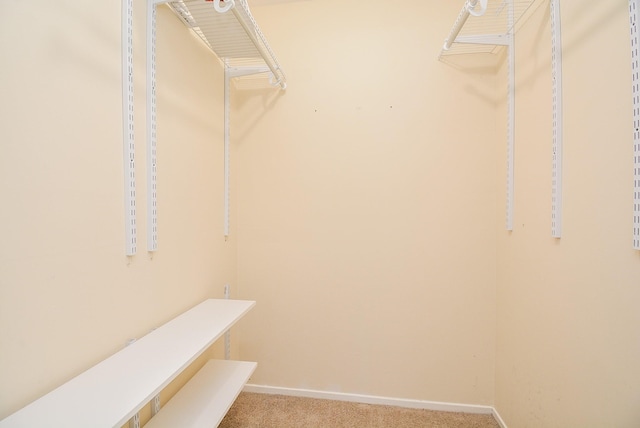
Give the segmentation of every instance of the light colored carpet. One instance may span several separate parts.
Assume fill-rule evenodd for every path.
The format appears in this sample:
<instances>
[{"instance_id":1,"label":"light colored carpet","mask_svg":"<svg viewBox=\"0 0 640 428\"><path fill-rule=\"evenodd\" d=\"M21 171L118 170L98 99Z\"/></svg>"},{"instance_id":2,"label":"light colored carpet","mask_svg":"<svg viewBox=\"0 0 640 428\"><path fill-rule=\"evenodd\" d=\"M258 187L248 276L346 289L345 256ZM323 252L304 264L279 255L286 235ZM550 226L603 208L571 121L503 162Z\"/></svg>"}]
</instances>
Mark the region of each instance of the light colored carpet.
<instances>
[{"instance_id":1,"label":"light colored carpet","mask_svg":"<svg viewBox=\"0 0 640 428\"><path fill-rule=\"evenodd\" d=\"M372 405L328 400L242 392L220 425L220 428L320 428L385 428L389 427L410 428L426 427L433 428L501 428L491 415L485 415L411 409L390 406Z\"/></svg>"}]
</instances>

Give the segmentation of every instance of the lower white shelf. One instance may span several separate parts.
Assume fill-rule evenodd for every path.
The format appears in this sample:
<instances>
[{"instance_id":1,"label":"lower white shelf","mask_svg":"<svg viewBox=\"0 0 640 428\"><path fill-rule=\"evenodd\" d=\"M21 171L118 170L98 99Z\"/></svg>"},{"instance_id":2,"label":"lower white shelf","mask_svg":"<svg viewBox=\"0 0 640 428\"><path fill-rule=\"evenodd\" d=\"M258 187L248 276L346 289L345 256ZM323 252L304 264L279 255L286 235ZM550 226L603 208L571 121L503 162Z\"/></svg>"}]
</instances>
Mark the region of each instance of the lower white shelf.
<instances>
[{"instance_id":1,"label":"lower white shelf","mask_svg":"<svg viewBox=\"0 0 640 428\"><path fill-rule=\"evenodd\" d=\"M170 401L146 424L144 428L176 428L217 427L255 370L257 363L249 362L222 360L210 360Z\"/></svg>"}]
</instances>

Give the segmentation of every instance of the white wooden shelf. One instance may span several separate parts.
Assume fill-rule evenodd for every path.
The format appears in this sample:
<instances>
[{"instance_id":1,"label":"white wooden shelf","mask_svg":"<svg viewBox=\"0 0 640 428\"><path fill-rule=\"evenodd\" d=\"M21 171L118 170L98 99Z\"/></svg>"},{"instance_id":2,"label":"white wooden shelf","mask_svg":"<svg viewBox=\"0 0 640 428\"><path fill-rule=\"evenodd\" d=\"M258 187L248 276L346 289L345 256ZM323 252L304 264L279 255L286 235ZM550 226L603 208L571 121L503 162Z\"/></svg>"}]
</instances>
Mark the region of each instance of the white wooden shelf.
<instances>
[{"instance_id":1,"label":"white wooden shelf","mask_svg":"<svg viewBox=\"0 0 640 428\"><path fill-rule=\"evenodd\" d=\"M211 360L145 425L146 428L209 428L218 426L258 365L253 362L249 362L222 360Z\"/></svg>"},{"instance_id":2,"label":"white wooden shelf","mask_svg":"<svg viewBox=\"0 0 640 428\"><path fill-rule=\"evenodd\" d=\"M69 427L120 427L131 418L235 323L256 304L252 301L209 299L160 327L88 370L0 422L0 428Z\"/></svg>"}]
</instances>

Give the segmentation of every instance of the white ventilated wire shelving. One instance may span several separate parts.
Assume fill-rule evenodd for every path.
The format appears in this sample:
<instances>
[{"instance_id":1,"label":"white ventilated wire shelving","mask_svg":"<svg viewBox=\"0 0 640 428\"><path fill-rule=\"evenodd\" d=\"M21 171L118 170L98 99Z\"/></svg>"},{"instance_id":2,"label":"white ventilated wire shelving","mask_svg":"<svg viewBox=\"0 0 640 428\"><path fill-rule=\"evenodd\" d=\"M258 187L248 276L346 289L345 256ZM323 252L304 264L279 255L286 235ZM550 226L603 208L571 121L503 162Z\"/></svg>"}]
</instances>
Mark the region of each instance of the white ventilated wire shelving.
<instances>
[{"instance_id":1,"label":"white ventilated wire shelving","mask_svg":"<svg viewBox=\"0 0 640 428\"><path fill-rule=\"evenodd\" d=\"M496 53L500 47L508 44L507 34L515 30L524 15L537 0L487 0L486 9L479 17L470 12L482 13L482 0L467 0L441 50L440 56L481 53ZM513 21L509 15L510 4L512 4L513 12Z\"/></svg>"},{"instance_id":2,"label":"white ventilated wire shelving","mask_svg":"<svg viewBox=\"0 0 640 428\"><path fill-rule=\"evenodd\" d=\"M252 15L250 11L246 0L220 1L218 7L229 10L225 12L217 12L215 1L199 0L181 0L168 3L182 21L198 35L212 51L230 67L253 67L255 72L247 76L237 77L241 80L253 80L258 79L286 88L286 77L277 59Z\"/></svg>"}]
</instances>

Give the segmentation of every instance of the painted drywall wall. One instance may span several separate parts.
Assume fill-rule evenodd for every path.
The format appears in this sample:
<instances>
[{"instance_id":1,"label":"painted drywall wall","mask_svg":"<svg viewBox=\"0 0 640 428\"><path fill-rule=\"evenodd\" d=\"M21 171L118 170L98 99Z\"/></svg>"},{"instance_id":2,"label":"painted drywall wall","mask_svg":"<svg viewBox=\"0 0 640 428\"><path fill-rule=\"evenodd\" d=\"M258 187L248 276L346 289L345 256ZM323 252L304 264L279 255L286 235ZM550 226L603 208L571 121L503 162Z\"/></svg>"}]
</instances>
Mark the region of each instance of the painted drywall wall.
<instances>
[{"instance_id":1,"label":"painted drywall wall","mask_svg":"<svg viewBox=\"0 0 640 428\"><path fill-rule=\"evenodd\" d=\"M236 240L223 240L222 66L164 5L158 11L158 192L159 250L152 255L146 252L145 139L145 2L134 2L135 106L138 254L125 258L124 223L121 76L121 2L17 1L4 2L0 22L0 51L3 57L0 78L0 237L0 419L122 348L127 340L144 334L208 297L222 297L224 282L236 286Z\"/></svg>"},{"instance_id":2,"label":"painted drywall wall","mask_svg":"<svg viewBox=\"0 0 640 428\"><path fill-rule=\"evenodd\" d=\"M241 297L261 302L243 321L241 358L259 361L253 384L473 404L492 404L494 379L497 186L494 168L503 133L494 124L496 70L483 66L463 67L438 61L438 53L461 5L438 1L408 1L398 5L383 1L345 2L330 0L291 2L252 10L288 75L288 89L283 94L274 89L235 92L232 140L237 150L237 177L239 286Z\"/></svg>"},{"instance_id":3,"label":"painted drywall wall","mask_svg":"<svg viewBox=\"0 0 640 428\"><path fill-rule=\"evenodd\" d=\"M640 255L632 247L633 179L633 136L628 1L613 1L588 3L572 0L561 0L563 51L564 118L563 233L561 239L551 239L551 90L549 5L547 1L517 33L516 155L515 164L515 216L513 233L498 230L498 256L496 408L509 427L637 427L640 423L640 367L640 312L636 309L639 298Z\"/></svg>"}]
</instances>

